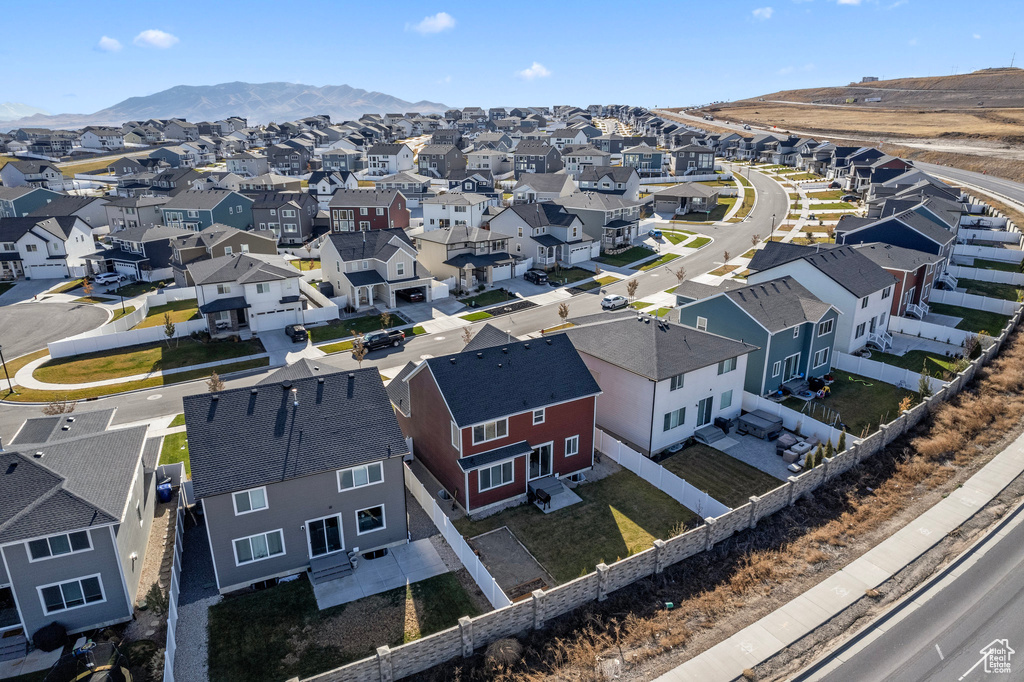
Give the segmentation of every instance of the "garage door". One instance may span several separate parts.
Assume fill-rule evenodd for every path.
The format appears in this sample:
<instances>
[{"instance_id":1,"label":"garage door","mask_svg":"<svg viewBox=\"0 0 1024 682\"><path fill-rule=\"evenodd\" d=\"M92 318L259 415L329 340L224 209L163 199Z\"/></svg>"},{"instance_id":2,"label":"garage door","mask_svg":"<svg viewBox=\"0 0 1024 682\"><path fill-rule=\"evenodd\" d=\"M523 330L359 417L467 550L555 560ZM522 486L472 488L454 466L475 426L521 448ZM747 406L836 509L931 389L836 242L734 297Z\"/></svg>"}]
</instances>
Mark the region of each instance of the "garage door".
<instances>
[{"instance_id":1,"label":"garage door","mask_svg":"<svg viewBox=\"0 0 1024 682\"><path fill-rule=\"evenodd\" d=\"M133 263L128 263L114 262L114 271L120 274L137 279L139 274L137 266Z\"/></svg>"},{"instance_id":2,"label":"garage door","mask_svg":"<svg viewBox=\"0 0 1024 682\"><path fill-rule=\"evenodd\" d=\"M512 275L512 268L511 264L506 264L504 265L494 265L492 271L493 281L499 281L511 279Z\"/></svg>"},{"instance_id":3,"label":"garage door","mask_svg":"<svg viewBox=\"0 0 1024 682\"><path fill-rule=\"evenodd\" d=\"M575 264L589 260L591 250L589 245L581 247L574 247L570 250L569 259L570 264Z\"/></svg>"},{"instance_id":4,"label":"garage door","mask_svg":"<svg viewBox=\"0 0 1024 682\"><path fill-rule=\"evenodd\" d=\"M292 309L285 309L255 314L250 312L249 317L250 328L255 332L258 332L277 329L281 329L290 324L296 324L301 323L300 311L297 307Z\"/></svg>"},{"instance_id":5,"label":"garage door","mask_svg":"<svg viewBox=\"0 0 1024 682\"><path fill-rule=\"evenodd\" d=\"M49 263L37 265L26 266L26 276L32 279L60 279L67 276L67 271L65 263L61 262L57 263Z\"/></svg>"}]
</instances>

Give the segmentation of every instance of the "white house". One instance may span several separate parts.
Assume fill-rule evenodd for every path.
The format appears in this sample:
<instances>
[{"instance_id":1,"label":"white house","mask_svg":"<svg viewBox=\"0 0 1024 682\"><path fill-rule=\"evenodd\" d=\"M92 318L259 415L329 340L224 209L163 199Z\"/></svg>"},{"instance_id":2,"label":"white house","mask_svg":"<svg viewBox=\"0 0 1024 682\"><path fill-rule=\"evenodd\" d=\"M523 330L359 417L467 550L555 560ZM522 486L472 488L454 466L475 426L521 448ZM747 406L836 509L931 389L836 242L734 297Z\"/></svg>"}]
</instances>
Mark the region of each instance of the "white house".
<instances>
[{"instance_id":1,"label":"white house","mask_svg":"<svg viewBox=\"0 0 1024 682\"><path fill-rule=\"evenodd\" d=\"M302 324L306 302L300 291L301 273L279 255L240 253L210 259L191 262L186 267L196 287L199 311L206 318L210 333L215 337L238 335L246 331L257 332L279 329L291 324Z\"/></svg>"},{"instance_id":2,"label":"white house","mask_svg":"<svg viewBox=\"0 0 1024 682\"><path fill-rule=\"evenodd\" d=\"M489 221L489 229L496 234L504 234L510 237L509 253L525 258L533 258L533 266L545 269L553 268L559 262L572 265L589 260L600 255L600 242L586 235L581 219L561 206L548 202L517 204L504 210Z\"/></svg>"},{"instance_id":3,"label":"white house","mask_svg":"<svg viewBox=\"0 0 1024 682\"><path fill-rule=\"evenodd\" d=\"M486 148L474 150L466 154L467 170L489 170L495 175L507 173L512 170L512 164L507 152L498 149L494 149Z\"/></svg>"},{"instance_id":4,"label":"white house","mask_svg":"<svg viewBox=\"0 0 1024 682\"><path fill-rule=\"evenodd\" d=\"M265 174L269 172L269 163L267 157L264 155L246 151L226 158L226 168L228 172L236 174L243 177L254 177Z\"/></svg>"},{"instance_id":5,"label":"white house","mask_svg":"<svg viewBox=\"0 0 1024 682\"><path fill-rule=\"evenodd\" d=\"M50 162L33 160L8 161L0 170L0 180L5 187L17 187L25 185L45 188L56 191L62 191L65 187L65 179L60 170Z\"/></svg>"},{"instance_id":6,"label":"white house","mask_svg":"<svg viewBox=\"0 0 1024 682\"><path fill-rule=\"evenodd\" d=\"M91 228L85 221L76 216L54 217L16 217L0 219L0 278L56 279L83 275L87 273L85 256L96 251Z\"/></svg>"},{"instance_id":7,"label":"white house","mask_svg":"<svg viewBox=\"0 0 1024 682\"><path fill-rule=\"evenodd\" d=\"M609 166L611 154L587 145L563 149L562 158L565 172L577 180L586 169Z\"/></svg>"},{"instance_id":8,"label":"white house","mask_svg":"<svg viewBox=\"0 0 1024 682\"><path fill-rule=\"evenodd\" d=\"M336 296L345 295L349 306L360 309L381 305L390 308L396 307L396 292L418 288L426 301L432 300L431 273L417 261L417 250L402 228L387 229L340 233L330 233L321 247L320 255L323 277L333 284Z\"/></svg>"},{"instance_id":9,"label":"white house","mask_svg":"<svg viewBox=\"0 0 1024 682\"><path fill-rule=\"evenodd\" d=\"M888 333L889 317L896 278L851 246L811 247L770 242L754 256L749 266L751 272L746 279L749 284L758 284L785 275L790 276L820 299L832 305L841 313L838 319L834 346L836 351L851 353L871 344L883 352L891 347L892 339Z\"/></svg>"},{"instance_id":10,"label":"white house","mask_svg":"<svg viewBox=\"0 0 1024 682\"><path fill-rule=\"evenodd\" d=\"M471 227L480 227L488 205L491 200L487 197L479 194L455 192L448 192L422 201L423 217L423 226L425 231L458 225L467 225Z\"/></svg>"},{"instance_id":11,"label":"white house","mask_svg":"<svg viewBox=\"0 0 1024 682\"><path fill-rule=\"evenodd\" d=\"M695 431L713 424L716 417L733 418L740 414L748 354L759 349L750 344L645 316L630 316L570 328L566 333L602 390L597 402L596 426L649 455L657 453L694 435Z\"/></svg>"},{"instance_id":12,"label":"white house","mask_svg":"<svg viewBox=\"0 0 1024 682\"><path fill-rule=\"evenodd\" d=\"M388 175L414 169L414 157L412 149L404 143L376 143L367 152L367 167L369 175Z\"/></svg>"},{"instance_id":13,"label":"white house","mask_svg":"<svg viewBox=\"0 0 1024 682\"><path fill-rule=\"evenodd\" d=\"M95 127L90 126L85 129L81 136L81 146L88 149L105 150L114 150L124 148L124 139L122 130L119 128Z\"/></svg>"}]
</instances>

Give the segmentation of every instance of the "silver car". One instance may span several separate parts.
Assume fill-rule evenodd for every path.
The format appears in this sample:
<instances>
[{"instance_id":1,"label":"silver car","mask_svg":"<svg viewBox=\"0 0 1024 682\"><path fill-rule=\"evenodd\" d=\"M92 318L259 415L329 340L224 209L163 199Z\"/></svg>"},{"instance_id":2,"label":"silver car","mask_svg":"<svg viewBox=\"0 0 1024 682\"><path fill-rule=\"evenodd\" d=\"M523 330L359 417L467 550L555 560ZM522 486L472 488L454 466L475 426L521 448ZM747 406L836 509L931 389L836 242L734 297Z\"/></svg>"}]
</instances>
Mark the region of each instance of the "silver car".
<instances>
[{"instance_id":1,"label":"silver car","mask_svg":"<svg viewBox=\"0 0 1024 682\"><path fill-rule=\"evenodd\" d=\"M604 298L601 303L602 308L606 310L613 310L623 308L628 305L628 300L626 297L619 295L609 295Z\"/></svg>"}]
</instances>

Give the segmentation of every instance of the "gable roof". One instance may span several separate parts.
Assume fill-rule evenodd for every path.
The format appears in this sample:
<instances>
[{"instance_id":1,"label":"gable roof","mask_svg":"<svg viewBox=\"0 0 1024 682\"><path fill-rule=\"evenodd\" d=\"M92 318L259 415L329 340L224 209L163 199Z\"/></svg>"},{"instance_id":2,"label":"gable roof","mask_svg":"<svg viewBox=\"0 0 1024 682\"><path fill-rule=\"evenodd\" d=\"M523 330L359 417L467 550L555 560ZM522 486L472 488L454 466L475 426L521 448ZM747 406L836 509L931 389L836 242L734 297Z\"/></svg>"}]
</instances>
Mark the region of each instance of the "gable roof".
<instances>
[{"instance_id":1,"label":"gable roof","mask_svg":"<svg viewBox=\"0 0 1024 682\"><path fill-rule=\"evenodd\" d=\"M389 228L385 229L356 232L329 233L329 238L343 261L350 261L370 259L386 260L400 248L396 241L403 242L409 246L411 251L415 250L410 238L402 228Z\"/></svg>"},{"instance_id":2,"label":"gable roof","mask_svg":"<svg viewBox=\"0 0 1024 682\"><path fill-rule=\"evenodd\" d=\"M512 343L428 359L423 364L429 369L457 424L465 426L562 402L599 394L601 390L566 335L555 335L544 339Z\"/></svg>"},{"instance_id":3,"label":"gable roof","mask_svg":"<svg viewBox=\"0 0 1024 682\"><path fill-rule=\"evenodd\" d=\"M554 202L569 209L610 211L618 209L641 206L643 202L628 200L619 195L592 191L585 191L554 199Z\"/></svg>"},{"instance_id":4,"label":"gable roof","mask_svg":"<svg viewBox=\"0 0 1024 682\"><path fill-rule=\"evenodd\" d=\"M866 296L893 284L895 280L893 276L851 246L833 245L813 247L777 242L768 242L751 260L748 266L753 271L765 271L799 259L804 260L858 298Z\"/></svg>"},{"instance_id":5,"label":"gable roof","mask_svg":"<svg viewBox=\"0 0 1024 682\"><path fill-rule=\"evenodd\" d=\"M407 146L403 144L393 143L376 143L369 148L366 155L390 156L399 154L402 148Z\"/></svg>"},{"instance_id":6,"label":"gable roof","mask_svg":"<svg viewBox=\"0 0 1024 682\"><path fill-rule=\"evenodd\" d=\"M21 445L25 443L43 443L99 433L107 429L117 408L110 408L81 413L77 412L72 415L58 415L27 419L10 442L9 446Z\"/></svg>"},{"instance_id":7,"label":"gable roof","mask_svg":"<svg viewBox=\"0 0 1024 682\"><path fill-rule=\"evenodd\" d=\"M142 226L118 231L111 234L110 239L115 240L141 243L168 239L177 239L195 237L200 234L186 229L162 225L154 225L152 226Z\"/></svg>"},{"instance_id":8,"label":"gable roof","mask_svg":"<svg viewBox=\"0 0 1024 682\"><path fill-rule=\"evenodd\" d=\"M464 242L470 242L475 243L510 239L507 235L463 224L419 233L414 238L434 243L446 244Z\"/></svg>"},{"instance_id":9,"label":"gable roof","mask_svg":"<svg viewBox=\"0 0 1024 682\"><path fill-rule=\"evenodd\" d=\"M201 498L322 473L407 454L408 450L377 369L367 368L234 389L219 392L186 396L183 400L195 496Z\"/></svg>"},{"instance_id":10,"label":"gable roof","mask_svg":"<svg viewBox=\"0 0 1024 682\"><path fill-rule=\"evenodd\" d=\"M329 205L333 207L346 207L350 206L361 207L390 207L400 190L394 189L367 189L338 189L334 194Z\"/></svg>"},{"instance_id":11,"label":"gable roof","mask_svg":"<svg viewBox=\"0 0 1024 682\"><path fill-rule=\"evenodd\" d=\"M346 370L326 362L326 358L311 359L307 358L301 358L296 361L272 372L258 382L257 385L276 384L286 381L291 381L341 372Z\"/></svg>"},{"instance_id":12,"label":"gable roof","mask_svg":"<svg viewBox=\"0 0 1024 682\"><path fill-rule=\"evenodd\" d=\"M234 227L215 222L209 227L198 232L190 230L182 230L185 234L174 238L174 248L192 248L199 247L210 248L223 241L240 234L257 239L263 239L276 244L276 239L272 234L268 235L253 231L240 230ZM116 238L119 233L115 233L114 238Z\"/></svg>"},{"instance_id":13,"label":"gable roof","mask_svg":"<svg viewBox=\"0 0 1024 682\"><path fill-rule=\"evenodd\" d=\"M55 197L44 205L29 213L28 215L33 217L40 216L52 217L59 216L69 216L82 209L96 202L101 202L101 205L107 203L104 199L100 197L69 195L62 194Z\"/></svg>"},{"instance_id":14,"label":"gable roof","mask_svg":"<svg viewBox=\"0 0 1024 682\"><path fill-rule=\"evenodd\" d=\"M722 294L772 334L806 322L818 322L833 306L820 300L789 275L758 284L745 286Z\"/></svg>"},{"instance_id":15,"label":"gable roof","mask_svg":"<svg viewBox=\"0 0 1024 682\"><path fill-rule=\"evenodd\" d=\"M511 211L531 227L536 228L549 225L570 226L574 221L579 220L578 216L567 211L563 206L549 202L533 202L535 203L517 204L503 210Z\"/></svg>"},{"instance_id":16,"label":"gable roof","mask_svg":"<svg viewBox=\"0 0 1024 682\"><path fill-rule=\"evenodd\" d=\"M855 245L852 247L881 267L910 272L914 271L924 265L931 264L937 264L943 260L943 256L939 254L933 254L883 243L875 242Z\"/></svg>"},{"instance_id":17,"label":"gable roof","mask_svg":"<svg viewBox=\"0 0 1024 682\"><path fill-rule=\"evenodd\" d=\"M488 201L488 197L474 193L468 193L449 191L423 200L423 204L451 205L470 206L480 204Z\"/></svg>"},{"instance_id":18,"label":"gable roof","mask_svg":"<svg viewBox=\"0 0 1024 682\"><path fill-rule=\"evenodd\" d=\"M660 197L683 198L696 198L694 197L708 198L718 193L717 189L694 182L685 182L665 188L653 193L652 196L655 201Z\"/></svg>"},{"instance_id":19,"label":"gable roof","mask_svg":"<svg viewBox=\"0 0 1024 682\"><path fill-rule=\"evenodd\" d=\"M196 285L236 282L240 284L274 281L297 278L301 278L301 273L285 261L281 256L268 254L239 253L237 254L190 262L185 266Z\"/></svg>"},{"instance_id":20,"label":"gable roof","mask_svg":"<svg viewBox=\"0 0 1024 682\"><path fill-rule=\"evenodd\" d=\"M249 198L230 190L211 189L209 190L188 190L180 192L173 197L161 207L168 210L213 210L231 195L241 201L252 202Z\"/></svg>"},{"instance_id":21,"label":"gable roof","mask_svg":"<svg viewBox=\"0 0 1024 682\"><path fill-rule=\"evenodd\" d=\"M477 332L475 336L463 347L463 352L474 351L496 346L505 345L517 339L506 332L489 323L485 323Z\"/></svg>"},{"instance_id":22,"label":"gable roof","mask_svg":"<svg viewBox=\"0 0 1024 682\"><path fill-rule=\"evenodd\" d=\"M584 168L579 177L580 182L597 182L606 177L610 177L614 183L627 183L634 175L638 175L636 169L631 166L589 166Z\"/></svg>"},{"instance_id":23,"label":"gable roof","mask_svg":"<svg viewBox=\"0 0 1024 682\"><path fill-rule=\"evenodd\" d=\"M40 230L33 233L47 241L51 241L42 232L62 241L67 239L74 227L81 219L75 216L35 217L23 216L25 217L16 217L0 218L0 241L14 242L33 230Z\"/></svg>"},{"instance_id":24,"label":"gable roof","mask_svg":"<svg viewBox=\"0 0 1024 682\"><path fill-rule=\"evenodd\" d=\"M513 190L514 191L524 187L528 187L539 193L545 193L560 192L568 185L573 188L575 188L572 178L568 174L562 173L527 173L522 176L515 186Z\"/></svg>"},{"instance_id":25,"label":"gable roof","mask_svg":"<svg viewBox=\"0 0 1024 682\"><path fill-rule=\"evenodd\" d=\"M649 315L625 317L567 329L565 333L577 350L654 381L659 381L704 367L757 350L757 346L680 325L652 319Z\"/></svg>"}]
</instances>

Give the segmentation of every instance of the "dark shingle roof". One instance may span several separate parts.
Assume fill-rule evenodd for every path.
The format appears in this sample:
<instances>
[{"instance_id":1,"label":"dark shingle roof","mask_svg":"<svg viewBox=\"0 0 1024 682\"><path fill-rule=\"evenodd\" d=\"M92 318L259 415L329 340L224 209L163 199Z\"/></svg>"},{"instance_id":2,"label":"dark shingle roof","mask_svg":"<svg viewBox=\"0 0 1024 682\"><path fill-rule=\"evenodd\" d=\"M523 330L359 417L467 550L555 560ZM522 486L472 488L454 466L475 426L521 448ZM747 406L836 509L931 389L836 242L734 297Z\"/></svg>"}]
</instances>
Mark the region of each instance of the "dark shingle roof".
<instances>
[{"instance_id":1,"label":"dark shingle roof","mask_svg":"<svg viewBox=\"0 0 1024 682\"><path fill-rule=\"evenodd\" d=\"M301 277L301 273L287 263L281 256L264 254L240 253L216 258L190 262L186 267L194 282L198 285L231 282L250 283L274 281Z\"/></svg>"},{"instance_id":2,"label":"dark shingle roof","mask_svg":"<svg viewBox=\"0 0 1024 682\"><path fill-rule=\"evenodd\" d=\"M704 367L757 350L758 347L706 332L663 321L654 320L647 315L601 322L568 329L565 333L579 351L595 357L651 380L659 381Z\"/></svg>"},{"instance_id":3,"label":"dark shingle roof","mask_svg":"<svg viewBox=\"0 0 1024 682\"><path fill-rule=\"evenodd\" d=\"M394 189L381 190L375 189L338 189L334 194L329 205L333 207L389 207L400 190Z\"/></svg>"},{"instance_id":4,"label":"dark shingle roof","mask_svg":"<svg viewBox=\"0 0 1024 682\"><path fill-rule=\"evenodd\" d=\"M344 233L330 233L329 238L343 261L350 261L368 259L387 260L398 248L393 241L398 240L412 246L412 242L402 228L388 228L386 229Z\"/></svg>"},{"instance_id":5,"label":"dark shingle roof","mask_svg":"<svg viewBox=\"0 0 1024 682\"><path fill-rule=\"evenodd\" d=\"M943 260L943 256L877 242L857 245L853 247L860 253L864 255L881 267L911 272L927 264L936 264Z\"/></svg>"},{"instance_id":6,"label":"dark shingle roof","mask_svg":"<svg viewBox=\"0 0 1024 682\"><path fill-rule=\"evenodd\" d=\"M471 340L464 347L463 352L475 351L496 346L505 345L513 341L519 341L514 337L510 337L509 333L500 329L489 323L485 323Z\"/></svg>"},{"instance_id":7,"label":"dark shingle roof","mask_svg":"<svg viewBox=\"0 0 1024 682\"><path fill-rule=\"evenodd\" d=\"M313 359L302 358L273 372L258 382L257 385L276 384L283 382L336 373L345 371L344 369L328 363L322 358Z\"/></svg>"},{"instance_id":8,"label":"dark shingle roof","mask_svg":"<svg viewBox=\"0 0 1024 682\"><path fill-rule=\"evenodd\" d=\"M104 199L98 197L70 195L58 195L49 202L28 214L30 216L69 216L97 201L106 203Z\"/></svg>"},{"instance_id":9,"label":"dark shingle roof","mask_svg":"<svg viewBox=\"0 0 1024 682\"><path fill-rule=\"evenodd\" d=\"M805 322L818 322L833 306L820 300L791 277L786 276L755 285L751 285L730 291L724 294L729 299L772 333L786 329Z\"/></svg>"},{"instance_id":10,"label":"dark shingle roof","mask_svg":"<svg viewBox=\"0 0 1024 682\"><path fill-rule=\"evenodd\" d=\"M563 226L570 226L575 220L579 220L578 216L569 212L562 206L548 202L536 202L525 204L518 204L505 209L513 212L530 226L535 228L552 225Z\"/></svg>"},{"instance_id":11,"label":"dark shingle roof","mask_svg":"<svg viewBox=\"0 0 1024 682\"><path fill-rule=\"evenodd\" d=\"M568 338L563 335L548 338L508 344L429 359L425 361L436 380L457 424L464 426L561 402L598 394L600 389Z\"/></svg>"},{"instance_id":12,"label":"dark shingle roof","mask_svg":"<svg viewBox=\"0 0 1024 682\"><path fill-rule=\"evenodd\" d=\"M882 289L894 283L894 277L851 246L834 245L813 247L777 242L769 242L755 254L748 267L755 271L764 271L799 259L803 259L855 296L862 297Z\"/></svg>"},{"instance_id":13,"label":"dark shingle roof","mask_svg":"<svg viewBox=\"0 0 1024 682\"><path fill-rule=\"evenodd\" d=\"M515 186L514 190L524 187L529 187L540 193L560 192L567 184L574 187L571 176L563 173L529 173L523 175Z\"/></svg>"},{"instance_id":14,"label":"dark shingle roof","mask_svg":"<svg viewBox=\"0 0 1024 682\"><path fill-rule=\"evenodd\" d=\"M579 177L580 182L596 182L609 175L614 183L625 183L629 181L631 177L637 174L636 170L631 166L589 166L584 168Z\"/></svg>"},{"instance_id":15,"label":"dark shingle roof","mask_svg":"<svg viewBox=\"0 0 1024 682\"><path fill-rule=\"evenodd\" d=\"M44 443L54 440L64 440L69 438L103 432L109 425L117 408L110 408L88 412L76 412L72 415L61 415L33 418L26 420L14 438L10 441L9 446L19 446L25 443Z\"/></svg>"},{"instance_id":16,"label":"dark shingle roof","mask_svg":"<svg viewBox=\"0 0 1024 682\"><path fill-rule=\"evenodd\" d=\"M393 379L387 384L386 391L393 405L406 415L409 407L409 387L405 379L419 365L415 362L410 361Z\"/></svg>"},{"instance_id":17,"label":"dark shingle roof","mask_svg":"<svg viewBox=\"0 0 1024 682\"><path fill-rule=\"evenodd\" d=\"M474 470L493 463L528 454L533 450L533 446L526 441L522 441L467 457L460 458L457 461L461 469L465 472Z\"/></svg>"},{"instance_id":18,"label":"dark shingle roof","mask_svg":"<svg viewBox=\"0 0 1024 682\"><path fill-rule=\"evenodd\" d=\"M367 368L259 386L188 396L183 399L195 495L201 498L331 471L407 454L408 450L377 369Z\"/></svg>"}]
</instances>

